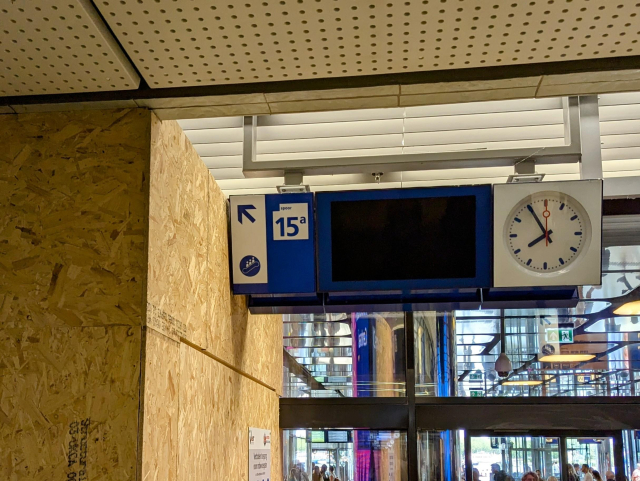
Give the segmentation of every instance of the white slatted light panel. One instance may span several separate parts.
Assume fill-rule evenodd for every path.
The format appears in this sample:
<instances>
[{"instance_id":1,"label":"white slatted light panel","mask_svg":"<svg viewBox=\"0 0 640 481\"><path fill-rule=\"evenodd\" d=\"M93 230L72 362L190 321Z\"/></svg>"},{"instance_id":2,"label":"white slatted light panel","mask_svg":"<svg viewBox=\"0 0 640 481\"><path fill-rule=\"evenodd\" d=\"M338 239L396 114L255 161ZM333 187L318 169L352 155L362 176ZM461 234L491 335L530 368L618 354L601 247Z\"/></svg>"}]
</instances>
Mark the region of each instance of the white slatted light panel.
<instances>
[{"instance_id":1,"label":"white slatted light panel","mask_svg":"<svg viewBox=\"0 0 640 481\"><path fill-rule=\"evenodd\" d=\"M637 22L638 8L636 0L580 0L487 1L469 0L376 0L349 2L330 0L229 0L216 2L197 0L180 2L173 0L96 0L95 3L151 87L167 87L335 77L508 65L638 55Z\"/></svg>"},{"instance_id":2,"label":"white slatted light panel","mask_svg":"<svg viewBox=\"0 0 640 481\"><path fill-rule=\"evenodd\" d=\"M95 9L89 0L64 0L30 1L0 0L0 96L68 93L134 89L138 87L140 79Z\"/></svg>"},{"instance_id":3,"label":"white slatted light panel","mask_svg":"<svg viewBox=\"0 0 640 481\"><path fill-rule=\"evenodd\" d=\"M275 115L258 117L257 140L257 162L316 158L355 157L409 153L466 151L559 146L564 144L562 98L549 98L400 108ZM242 117L181 120L180 124L223 190L227 194L274 193L277 186L283 184L283 177L259 178L244 178L242 171ZM370 174L350 174L305 176L304 181L314 191L495 183L503 183L513 171L513 167L479 167L466 169L432 170L386 173L378 185ZM547 174L546 180L566 180L579 178L579 165L575 164L540 165L537 170Z\"/></svg>"},{"instance_id":4,"label":"white slatted light panel","mask_svg":"<svg viewBox=\"0 0 640 481\"><path fill-rule=\"evenodd\" d=\"M640 176L640 91L630 93L600 95L599 101L600 107L600 121L603 167L604 178L636 176ZM640 184L640 177L637 182Z\"/></svg>"}]
</instances>

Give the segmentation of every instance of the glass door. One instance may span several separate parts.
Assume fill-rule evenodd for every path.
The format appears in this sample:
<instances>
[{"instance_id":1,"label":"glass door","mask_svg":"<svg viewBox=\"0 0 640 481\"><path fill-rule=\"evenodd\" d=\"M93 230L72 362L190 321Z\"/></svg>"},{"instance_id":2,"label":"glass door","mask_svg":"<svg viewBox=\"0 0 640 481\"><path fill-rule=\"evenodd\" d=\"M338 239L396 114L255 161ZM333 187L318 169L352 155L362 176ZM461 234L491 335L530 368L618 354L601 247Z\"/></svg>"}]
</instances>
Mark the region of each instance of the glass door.
<instances>
[{"instance_id":1,"label":"glass door","mask_svg":"<svg viewBox=\"0 0 640 481\"><path fill-rule=\"evenodd\" d=\"M472 480L477 481L510 481L522 479L524 475L530 472L536 473L538 478L546 480L552 476L559 480L561 471L559 437L529 436L507 436L503 434L495 436L485 436L471 437Z\"/></svg>"},{"instance_id":2,"label":"glass door","mask_svg":"<svg viewBox=\"0 0 640 481\"><path fill-rule=\"evenodd\" d=\"M599 478L592 473L597 472L603 480L614 479L615 467L613 449L614 445L613 438L609 437L566 437L567 455L568 462L577 471L582 480L589 479L586 473L590 473L594 481Z\"/></svg>"}]
</instances>

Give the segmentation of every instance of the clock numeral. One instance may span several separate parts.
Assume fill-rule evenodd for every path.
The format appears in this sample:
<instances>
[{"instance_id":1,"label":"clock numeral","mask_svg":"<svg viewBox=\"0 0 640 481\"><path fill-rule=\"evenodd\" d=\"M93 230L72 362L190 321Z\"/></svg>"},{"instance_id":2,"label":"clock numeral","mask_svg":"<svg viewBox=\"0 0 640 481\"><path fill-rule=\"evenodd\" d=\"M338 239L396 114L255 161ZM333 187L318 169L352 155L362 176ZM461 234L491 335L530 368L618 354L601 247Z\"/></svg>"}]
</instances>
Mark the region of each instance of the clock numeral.
<instances>
[{"instance_id":1,"label":"clock numeral","mask_svg":"<svg viewBox=\"0 0 640 481\"><path fill-rule=\"evenodd\" d=\"M575 247L571 247L570 250L574 252L574 253L578 251L577 250Z\"/></svg>"},{"instance_id":2,"label":"clock numeral","mask_svg":"<svg viewBox=\"0 0 640 481\"><path fill-rule=\"evenodd\" d=\"M575 215L571 217L570 220L573 221L577 219L578 217L578 215Z\"/></svg>"},{"instance_id":3,"label":"clock numeral","mask_svg":"<svg viewBox=\"0 0 640 481\"><path fill-rule=\"evenodd\" d=\"M564 265L564 260L561 258L559 258L559 262L563 265Z\"/></svg>"}]
</instances>

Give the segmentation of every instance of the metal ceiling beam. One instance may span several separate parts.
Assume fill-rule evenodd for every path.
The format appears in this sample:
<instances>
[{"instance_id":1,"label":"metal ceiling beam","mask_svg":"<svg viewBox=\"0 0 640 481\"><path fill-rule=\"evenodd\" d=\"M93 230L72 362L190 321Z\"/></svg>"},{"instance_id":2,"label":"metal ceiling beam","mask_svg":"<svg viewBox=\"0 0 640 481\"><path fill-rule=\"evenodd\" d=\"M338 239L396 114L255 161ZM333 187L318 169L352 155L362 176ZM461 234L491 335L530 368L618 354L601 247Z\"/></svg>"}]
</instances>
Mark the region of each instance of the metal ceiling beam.
<instances>
[{"instance_id":1,"label":"metal ceiling beam","mask_svg":"<svg viewBox=\"0 0 640 481\"><path fill-rule=\"evenodd\" d=\"M330 175L352 173L363 173L367 174L421 170L428 170L485 167L513 166L526 160L534 161L538 164L553 164L579 162L582 154L580 131L580 107L578 97L570 97L564 101L565 134L569 142L564 146L495 150L478 150L451 152L421 153L351 157L335 157L278 161L257 161L255 154L245 147L243 155L243 173L247 178L284 176L288 172L297 172L306 175ZM255 142L255 138L251 137L245 129L245 142ZM245 127L255 121L255 117L245 117Z\"/></svg>"},{"instance_id":2,"label":"metal ceiling beam","mask_svg":"<svg viewBox=\"0 0 640 481\"><path fill-rule=\"evenodd\" d=\"M604 72L613 72L640 69L640 56L620 57L553 62L433 71L406 72L394 74L387 74L300 80L186 87L164 88L155 89L147 87L131 90L104 92L87 92L67 94L0 97L0 106L69 103L163 99L180 99L258 93L274 93L371 87L376 86L485 81L542 76Z\"/></svg>"}]
</instances>

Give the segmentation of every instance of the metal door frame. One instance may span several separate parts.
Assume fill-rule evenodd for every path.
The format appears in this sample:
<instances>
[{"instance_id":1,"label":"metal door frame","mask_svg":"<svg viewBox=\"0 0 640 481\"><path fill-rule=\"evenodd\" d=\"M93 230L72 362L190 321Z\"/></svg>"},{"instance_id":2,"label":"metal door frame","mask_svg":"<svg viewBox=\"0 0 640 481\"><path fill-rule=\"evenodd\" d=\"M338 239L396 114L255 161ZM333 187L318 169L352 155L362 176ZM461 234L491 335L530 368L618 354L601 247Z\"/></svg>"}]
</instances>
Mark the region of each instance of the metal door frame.
<instances>
[{"instance_id":1,"label":"metal door frame","mask_svg":"<svg viewBox=\"0 0 640 481\"><path fill-rule=\"evenodd\" d=\"M472 462L471 441L472 437L486 436L497 437L517 436L546 437L553 437L559 439L559 460L561 468L561 477L560 481L565 481L569 478L565 468L568 462L567 447L567 439L580 437L587 438L611 438L613 441L613 459L614 469L616 476L616 481L625 481L625 471L623 437L623 430L539 430L533 429L531 430L518 430L514 431L506 430L464 430L465 479L469 480L473 480L472 473L473 466Z\"/></svg>"}]
</instances>

